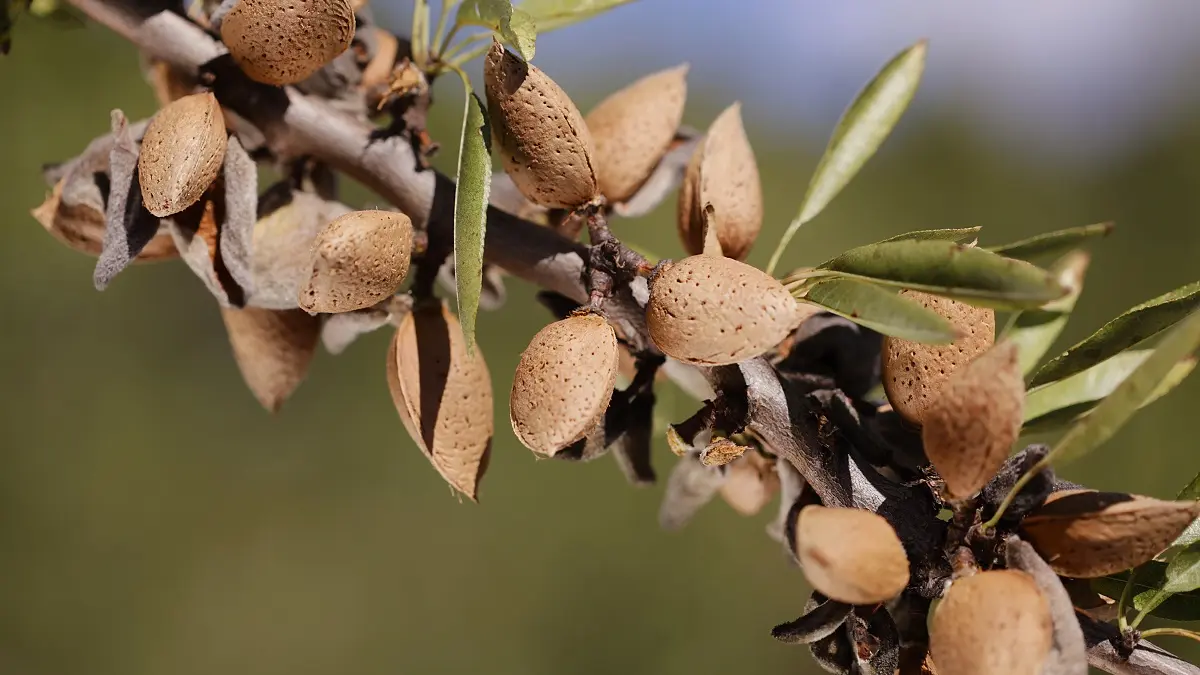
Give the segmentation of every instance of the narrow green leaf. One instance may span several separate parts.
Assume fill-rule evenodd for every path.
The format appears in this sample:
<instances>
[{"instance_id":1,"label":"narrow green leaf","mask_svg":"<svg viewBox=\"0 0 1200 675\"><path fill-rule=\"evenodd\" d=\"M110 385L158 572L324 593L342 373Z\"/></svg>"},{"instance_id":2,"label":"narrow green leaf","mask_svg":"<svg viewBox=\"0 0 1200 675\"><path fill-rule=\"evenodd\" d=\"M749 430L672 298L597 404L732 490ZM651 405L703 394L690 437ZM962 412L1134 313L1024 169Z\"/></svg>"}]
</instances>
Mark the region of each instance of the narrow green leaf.
<instances>
[{"instance_id":1,"label":"narrow green leaf","mask_svg":"<svg viewBox=\"0 0 1200 675\"><path fill-rule=\"evenodd\" d=\"M1176 594L1195 590L1200 587L1200 547L1192 547L1179 553L1169 562L1166 572L1166 580L1162 588L1164 592Z\"/></svg>"},{"instance_id":2,"label":"narrow green leaf","mask_svg":"<svg viewBox=\"0 0 1200 675\"><path fill-rule=\"evenodd\" d=\"M588 20L619 6L632 2L634 0L526 0L518 5L520 9L529 14L537 24L540 32L545 33Z\"/></svg>"},{"instance_id":3,"label":"narrow green leaf","mask_svg":"<svg viewBox=\"0 0 1200 675\"><path fill-rule=\"evenodd\" d=\"M807 289L802 300L819 306L859 324L884 334L920 342L942 344L952 342L957 336L954 327L944 318L914 302L900 296L895 291L863 282L846 279L830 279L818 283Z\"/></svg>"},{"instance_id":4,"label":"narrow green leaf","mask_svg":"<svg viewBox=\"0 0 1200 675\"><path fill-rule=\"evenodd\" d=\"M424 59L429 50L429 11L428 0L415 0L413 10L411 32L411 50L415 60L419 66L424 63Z\"/></svg>"},{"instance_id":5,"label":"narrow green leaf","mask_svg":"<svg viewBox=\"0 0 1200 675\"><path fill-rule=\"evenodd\" d=\"M799 228L823 210L849 182L886 139L913 98L923 74L927 50L927 41L922 40L895 56L863 89L842 116L812 177L796 218L791 222L772 255L766 271L772 274L782 254Z\"/></svg>"},{"instance_id":6,"label":"narrow green leaf","mask_svg":"<svg viewBox=\"0 0 1200 675\"><path fill-rule=\"evenodd\" d=\"M537 23L533 16L522 10L515 10L509 0L464 0L457 12L455 22L456 26L480 26L488 28L498 34L503 41L514 49L526 61L532 60L535 52L537 28Z\"/></svg>"},{"instance_id":7,"label":"narrow green leaf","mask_svg":"<svg viewBox=\"0 0 1200 675\"><path fill-rule=\"evenodd\" d=\"M1197 519L1173 542L1172 547L1186 547L1200 541L1200 519ZM1200 499L1200 474L1197 475L1179 494L1176 498L1178 500L1193 500Z\"/></svg>"},{"instance_id":8,"label":"narrow green leaf","mask_svg":"<svg viewBox=\"0 0 1200 675\"><path fill-rule=\"evenodd\" d=\"M460 71L466 91L466 102L457 173L457 187L455 195L454 246L455 271L459 318L469 352L473 350L476 320L482 288L484 243L492 164L490 153L491 134L483 104L473 91L465 74Z\"/></svg>"},{"instance_id":9,"label":"narrow green leaf","mask_svg":"<svg viewBox=\"0 0 1200 675\"><path fill-rule=\"evenodd\" d=\"M1049 350L1067 323L1083 287L1083 279L1087 269L1090 257L1087 253L1077 250L1066 255L1048 270L1057 277L1059 284L1068 289L1067 295L1042 307L1014 314L1002 333L1002 338L1010 339L1018 345L1021 372L1026 376L1030 374Z\"/></svg>"},{"instance_id":10,"label":"narrow green leaf","mask_svg":"<svg viewBox=\"0 0 1200 675\"><path fill-rule=\"evenodd\" d=\"M1043 432L1070 424L1091 411L1152 354L1152 350L1131 350L1120 354L1089 369L1066 378L1030 390L1026 396L1024 432ZM1196 366L1195 357L1186 357L1177 363L1156 387L1154 392L1139 407L1145 407L1167 393L1185 379Z\"/></svg>"},{"instance_id":11,"label":"narrow green leaf","mask_svg":"<svg viewBox=\"0 0 1200 675\"><path fill-rule=\"evenodd\" d=\"M1130 309L1106 324L1093 334L1050 361L1035 374L1031 381L1033 386L1064 378L1111 357L1150 338L1181 320L1200 306L1200 280L1154 298Z\"/></svg>"},{"instance_id":12,"label":"narrow green leaf","mask_svg":"<svg viewBox=\"0 0 1200 675\"><path fill-rule=\"evenodd\" d=\"M991 251L1008 257L1031 261L1042 258L1051 258L1075 247L1091 238L1107 236L1115 227L1115 223L1107 222L1066 229L1042 234L1015 242L986 248Z\"/></svg>"},{"instance_id":13,"label":"narrow green leaf","mask_svg":"<svg viewBox=\"0 0 1200 675\"><path fill-rule=\"evenodd\" d=\"M1195 311L1171 330L1149 356L1102 401L1095 407L1094 411L1072 427L1044 459L1060 465L1082 456L1112 437L1156 391L1160 384L1180 362L1200 348L1200 311Z\"/></svg>"},{"instance_id":14,"label":"narrow green leaf","mask_svg":"<svg viewBox=\"0 0 1200 675\"><path fill-rule=\"evenodd\" d=\"M969 244L977 240L978 235L981 230L981 225L967 228L931 229L913 231L894 236L876 243L882 243L909 240L935 240L952 241L964 245Z\"/></svg>"},{"instance_id":15,"label":"narrow green leaf","mask_svg":"<svg viewBox=\"0 0 1200 675\"><path fill-rule=\"evenodd\" d=\"M817 268L865 279L879 283L952 297L974 305L1004 308L1037 307L1064 296L1067 292L1051 273L1025 262L1006 258L976 247L968 247L949 241L925 240L903 240L868 245L852 249Z\"/></svg>"},{"instance_id":16,"label":"narrow green leaf","mask_svg":"<svg viewBox=\"0 0 1200 675\"><path fill-rule=\"evenodd\" d=\"M1177 621L1189 621L1200 620L1200 590L1177 594L1162 593L1161 586L1165 583L1167 564L1157 561L1149 561L1134 570L1136 577L1133 583L1133 607L1139 611L1146 611L1161 618ZM1130 577L1129 571L1094 579L1091 584L1094 590L1111 598L1119 598Z\"/></svg>"}]
</instances>

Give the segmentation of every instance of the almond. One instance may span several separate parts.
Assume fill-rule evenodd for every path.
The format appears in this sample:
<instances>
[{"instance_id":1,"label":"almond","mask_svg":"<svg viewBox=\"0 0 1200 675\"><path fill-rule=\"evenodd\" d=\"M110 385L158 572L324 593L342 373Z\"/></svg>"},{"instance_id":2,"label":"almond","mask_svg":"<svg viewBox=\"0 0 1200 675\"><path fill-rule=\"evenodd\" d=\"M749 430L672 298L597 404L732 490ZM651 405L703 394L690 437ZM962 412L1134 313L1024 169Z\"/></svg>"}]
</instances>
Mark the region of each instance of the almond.
<instances>
[{"instance_id":1,"label":"almond","mask_svg":"<svg viewBox=\"0 0 1200 675\"><path fill-rule=\"evenodd\" d=\"M1002 466L1022 427L1025 390L1017 344L1007 340L996 345L956 371L946 381L935 400L926 408L923 419L922 438L926 455L945 482L947 496L956 499L967 498L980 491Z\"/></svg>"},{"instance_id":2,"label":"almond","mask_svg":"<svg viewBox=\"0 0 1200 675\"><path fill-rule=\"evenodd\" d=\"M780 480L775 468L775 462L756 451L749 451L728 465L725 481L720 488L721 497L737 512L745 516L753 516L766 506L780 490Z\"/></svg>"},{"instance_id":3,"label":"almond","mask_svg":"<svg viewBox=\"0 0 1200 675\"><path fill-rule=\"evenodd\" d=\"M226 127L219 104L211 91L182 97L161 109L148 124L142 140L138 163L138 173L144 205L150 213L161 218L178 213L198 202L220 171L227 147Z\"/></svg>"},{"instance_id":4,"label":"almond","mask_svg":"<svg viewBox=\"0 0 1200 675\"><path fill-rule=\"evenodd\" d=\"M594 200L599 191L595 165L595 145L582 115L564 91L538 68L525 62L494 42L485 60L484 74L486 94L493 138L506 171L522 194L534 203L544 207L573 209Z\"/></svg>"},{"instance_id":5,"label":"almond","mask_svg":"<svg viewBox=\"0 0 1200 675\"><path fill-rule=\"evenodd\" d=\"M224 17L220 26L221 37L234 60L252 80L278 86L298 83L306 79L349 48L355 31L354 11L347 0L240 0Z\"/></svg>"},{"instance_id":6,"label":"almond","mask_svg":"<svg viewBox=\"0 0 1200 675\"><path fill-rule=\"evenodd\" d=\"M1094 578L1116 573L1142 564L1166 549L1200 514L1200 501L1166 501L1137 495L1081 490L1055 493L1040 507L1024 519L1021 525L1023 534L1057 574L1075 578Z\"/></svg>"},{"instance_id":7,"label":"almond","mask_svg":"<svg viewBox=\"0 0 1200 675\"><path fill-rule=\"evenodd\" d=\"M887 397L895 410L912 424L921 424L925 411L934 400L945 381L958 369L992 346L995 338L995 312L991 309L976 307L951 299L904 289L900 295L916 302L946 318L960 332L960 337L950 344L926 344L885 336L882 347L882 378Z\"/></svg>"},{"instance_id":8,"label":"almond","mask_svg":"<svg viewBox=\"0 0 1200 675\"><path fill-rule=\"evenodd\" d=\"M677 261L661 270L651 282L646 314L649 334L654 343L666 354L678 360L696 365L713 366L731 364L761 355L781 342L795 326L800 318L796 301L778 280L752 266L729 258L701 255L695 255Z\"/></svg>"},{"instance_id":9,"label":"almond","mask_svg":"<svg viewBox=\"0 0 1200 675\"><path fill-rule=\"evenodd\" d=\"M591 314L574 316L549 324L537 333L521 356L516 371L510 397L510 420L516 436L526 447L539 454L551 456L586 436L600 424L610 401L618 370L617 340L613 328L601 317Z\"/></svg>"},{"instance_id":10,"label":"almond","mask_svg":"<svg viewBox=\"0 0 1200 675\"><path fill-rule=\"evenodd\" d=\"M659 162L669 149L681 121L686 100L688 64L683 64L644 77L605 98L584 119L595 144L594 161L600 190L610 203L621 203L633 197L654 171Z\"/></svg>"},{"instance_id":11,"label":"almond","mask_svg":"<svg viewBox=\"0 0 1200 675\"><path fill-rule=\"evenodd\" d=\"M99 256L102 250L106 221L105 213L84 202L70 203L63 197L64 185L68 179L64 178L56 184L44 202L30 212L49 234L70 248L90 256ZM134 262L150 262L178 258L179 254L169 233L159 231L146 245L136 257Z\"/></svg>"},{"instance_id":12,"label":"almond","mask_svg":"<svg viewBox=\"0 0 1200 675\"><path fill-rule=\"evenodd\" d=\"M494 428L492 387L486 363L478 346L468 355L458 320L442 302L418 307L403 319L395 334L388 355L388 381L394 404L408 433L446 481L473 501L477 499L479 483L488 465Z\"/></svg>"},{"instance_id":13,"label":"almond","mask_svg":"<svg viewBox=\"0 0 1200 675\"><path fill-rule=\"evenodd\" d=\"M270 412L277 412L284 402L304 379L318 342L320 331L320 318L299 310L275 310L252 307L240 309L222 306L221 311L235 358L243 378L259 402Z\"/></svg>"},{"instance_id":14,"label":"almond","mask_svg":"<svg viewBox=\"0 0 1200 675\"><path fill-rule=\"evenodd\" d=\"M815 590L834 600L851 604L872 604L890 600L902 592L909 580L909 566L905 551L894 530L883 517L863 509L827 507L809 504L798 511L795 529L795 554L806 577Z\"/></svg>"},{"instance_id":15,"label":"almond","mask_svg":"<svg viewBox=\"0 0 1200 675\"><path fill-rule=\"evenodd\" d=\"M1049 604L1029 574L1015 570L998 569L960 578L952 584L939 604L931 622L930 637L930 655L938 671L950 674L993 675L1039 675L1052 643L1052 622Z\"/></svg>"},{"instance_id":16,"label":"almond","mask_svg":"<svg viewBox=\"0 0 1200 675\"><path fill-rule=\"evenodd\" d=\"M757 163L743 126L740 103L734 103L717 117L694 152L680 190L677 214L679 232L686 250L693 255L704 251L704 210L707 204L713 205L716 236L724 255L740 260L746 258L758 235L763 221L763 196Z\"/></svg>"},{"instance_id":17,"label":"almond","mask_svg":"<svg viewBox=\"0 0 1200 675\"><path fill-rule=\"evenodd\" d=\"M351 311L371 306L394 294L408 274L412 249L412 225L408 216L397 212L374 210L350 212L333 220L317 236L313 243L307 283L300 291L298 303L305 311L332 313Z\"/></svg>"}]
</instances>

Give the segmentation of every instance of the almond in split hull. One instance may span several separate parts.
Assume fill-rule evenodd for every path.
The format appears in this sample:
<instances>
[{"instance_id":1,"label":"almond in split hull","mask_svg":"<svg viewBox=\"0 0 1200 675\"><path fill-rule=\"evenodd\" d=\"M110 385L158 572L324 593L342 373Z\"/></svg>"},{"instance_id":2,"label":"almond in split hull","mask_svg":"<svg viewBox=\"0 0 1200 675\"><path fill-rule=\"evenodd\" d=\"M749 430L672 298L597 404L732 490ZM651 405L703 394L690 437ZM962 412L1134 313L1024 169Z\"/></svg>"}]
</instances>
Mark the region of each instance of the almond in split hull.
<instances>
[{"instance_id":1,"label":"almond in split hull","mask_svg":"<svg viewBox=\"0 0 1200 675\"><path fill-rule=\"evenodd\" d=\"M281 86L301 82L349 49L355 30L354 10L348 0L240 0L224 17L220 27L221 36L235 62L252 79L262 83Z\"/></svg>"},{"instance_id":2,"label":"almond in split hull","mask_svg":"<svg viewBox=\"0 0 1200 675\"><path fill-rule=\"evenodd\" d=\"M960 337L950 344L924 344L885 335L882 347L882 378L886 395L896 412L913 424L921 424L926 410L936 399L942 386L955 371L991 347L995 338L995 315L992 309L976 307L951 299L904 289L900 295L916 302L946 318L959 331Z\"/></svg>"},{"instance_id":3,"label":"almond in split hull","mask_svg":"<svg viewBox=\"0 0 1200 675\"><path fill-rule=\"evenodd\" d=\"M1057 574L1075 578L1093 578L1116 573L1142 564L1166 549L1200 514L1200 501L1169 501L1134 495L1083 490L1056 493L1021 522L1022 533Z\"/></svg>"},{"instance_id":4,"label":"almond in split hull","mask_svg":"<svg viewBox=\"0 0 1200 675\"><path fill-rule=\"evenodd\" d=\"M521 356L515 374L510 397L510 420L517 438L528 448L538 454L552 456L584 437L600 424L610 402L618 371L618 345L613 328L601 317L589 314L570 317L550 324L537 333Z\"/></svg>"},{"instance_id":5,"label":"almond in split hull","mask_svg":"<svg viewBox=\"0 0 1200 675\"><path fill-rule=\"evenodd\" d=\"M55 185L51 193L41 205L30 211L32 215L45 230L61 243L72 249L94 257L100 255L103 247L103 240L106 223L105 214L88 203L69 203L63 196L64 185L67 179L63 178ZM169 233L161 233L154 236L135 258L135 262L151 262L178 258L179 254Z\"/></svg>"},{"instance_id":6,"label":"almond in split hull","mask_svg":"<svg viewBox=\"0 0 1200 675\"><path fill-rule=\"evenodd\" d=\"M599 193L595 164L595 145L582 115L566 93L541 70L507 51L496 41L487 55L484 67L485 88L493 139L505 170L522 194L532 202L543 207L573 209L592 201Z\"/></svg>"},{"instance_id":7,"label":"almond in split hull","mask_svg":"<svg viewBox=\"0 0 1200 675\"><path fill-rule=\"evenodd\" d=\"M806 578L815 590L832 599L850 604L872 604L889 600L902 592L909 580L909 567L906 553L894 530L882 516L862 509L825 507L818 505L808 505L798 511L795 526L795 553Z\"/></svg>"},{"instance_id":8,"label":"almond in split hull","mask_svg":"<svg viewBox=\"0 0 1200 675\"><path fill-rule=\"evenodd\" d=\"M689 67L685 64L646 76L607 97L588 113L585 121L594 141L595 150L594 159L600 190L611 204L629 200L652 174L672 143L682 118L687 93L686 76Z\"/></svg>"},{"instance_id":9,"label":"almond in split hull","mask_svg":"<svg viewBox=\"0 0 1200 675\"><path fill-rule=\"evenodd\" d=\"M405 214L389 211L367 210L348 213L329 223L314 239L307 282L300 291L298 305L309 312L339 313L370 307L394 294L408 274L412 249L412 223Z\"/></svg>"},{"instance_id":10,"label":"almond in split hull","mask_svg":"<svg viewBox=\"0 0 1200 675\"><path fill-rule=\"evenodd\" d=\"M991 570L958 579L950 587L938 605L930 626L930 654L938 672L950 674L993 675L1039 675L1052 643L1052 622L1049 604L1030 575L1016 570Z\"/></svg>"},{"instance_id":11,"label":"almond in split hull","mask_svg":"<svg viewBox=\"0 0 1200 675\"><path fill-rule=\"evenodd\" d=\"M945 382L936 398L926 409L923 417L922 438L926 455L944 481L948 496L957 499L967 498L981 490L1002 466L1022 427L1025 390L1017 345L1009 340L996 345L959 369Z\"/></svg>"},{"instance_id":12,"label":"almond in split hull","mask_svg":"<svg viewBox=\"0 0 1200 675\"><path fill-rule=\"evenodd\" d=\"M713 208L712 223L715 227L715 236L724 255L740 260L747 256L761 229L763 217L763 195L756 159L743 127L740 104L736 103L724 111L714 122L694 152L680 190L677 214L679 232L685 248L691 254L701 254L705 248L705 207L711 204Z\"/></svg>"},{"instance_id":13,"label":"almond in split hull","mask_svg":"<svg viewBox=\"0 0 1200 675\"><path fill-rule=\"evenodd\" d=\"M260 403L270 412L276 412L304 379L318 342L320 331L320 318L295 309L275 310L252 307L241 308L222 307L221 312L236 361L244 380Z\"/></svg>"},{"instance_id":14,"label":"almond in split hull","mask_svg":"<svg viewBox=\"0 0 1200 675\"><path fill-rule=\"evenodd\" d=\"M653 341L665 354L683 362L706 366L727 365L758 356L778 345L797 324L800 318L797 302L779 281L750 265L725 257L694 255L662 268L650 285L650 295L646 308L648 332Z\"/></svg>"},{"instance_id":15,"label":"almond in split hull","mask_svg":"<svg viewBox=\"0 0 1200 675\"><path fill-rule=\"evenodd\" d=\"M145 206L150 213L161 218L176 214L197 203L219 174L225 155L228 139L223 115L214 95L210 91L182 97L161 109L148 124L142 140L138 161L138 177Z\"/></svg>"},{"instance_id":16,"label":"almond in split hull","mask_svg":"<svg viewBox=\"0 0 1200 675\"><path fill-rule=\"evenodd\" d=\"M480 482L489 462L494 427L492 389L489 372L478 345L468 356L459 321L443 303L422 306L408 314L397 329L388 353L387 374L390 394L406 430L447 482L472 500L476 500Z\"/></svg>"}]
</instances>

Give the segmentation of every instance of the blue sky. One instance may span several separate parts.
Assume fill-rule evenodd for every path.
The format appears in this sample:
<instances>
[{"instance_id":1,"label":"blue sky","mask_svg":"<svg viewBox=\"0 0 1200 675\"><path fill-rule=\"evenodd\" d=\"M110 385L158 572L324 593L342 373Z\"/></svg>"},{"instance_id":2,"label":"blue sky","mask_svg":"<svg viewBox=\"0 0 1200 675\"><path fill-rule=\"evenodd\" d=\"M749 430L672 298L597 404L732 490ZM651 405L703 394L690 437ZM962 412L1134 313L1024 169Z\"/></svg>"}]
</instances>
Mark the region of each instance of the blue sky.
<instances>
[{"instance_id":1,"label":"blue sky","mask_svg":"<svg viewBox=\"0 0 1200 675\"><path fill-rule=\"evenodd\" d=\"M537 63L563 84L595 82L614 87L640 74L685 61L691 62L690 85L744 101L748 120L800 131L820 143L856 91L896 52L924 36L931 40L928 67L912 115L935 106L951 106L970 111L979 132L1002 147L1019 149L1021 155L1085 164L1111 158L1144 140L1179 110L1178 104L1197 98L1196 66L1200 66L1200 2L1192 0L636 0L601 17L539 38ZM406 24L411 0L395 0L378 6L401 25Z\"/></svg>"}]
</instances>

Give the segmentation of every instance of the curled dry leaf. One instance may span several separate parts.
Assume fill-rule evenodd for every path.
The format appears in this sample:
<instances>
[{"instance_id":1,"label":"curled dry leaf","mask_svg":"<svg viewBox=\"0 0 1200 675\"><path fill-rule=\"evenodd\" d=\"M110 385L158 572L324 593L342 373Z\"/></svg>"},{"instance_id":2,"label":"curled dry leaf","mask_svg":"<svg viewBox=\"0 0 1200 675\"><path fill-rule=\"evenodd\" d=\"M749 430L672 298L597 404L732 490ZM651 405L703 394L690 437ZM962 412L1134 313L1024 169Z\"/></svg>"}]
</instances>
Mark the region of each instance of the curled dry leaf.
<instances>
[{"instance_id":1,"label":"curled dry leaf","mask_svg":"<svg viewBox=\"0 0 1200 675\"><path fill-rule=\"evenodd\" d=\"M299 294L309 276L313 242L320 231L330 222L352 211L338 202L326 201L309 192L287 190L287 203L259 218L254 226L251 248L252 252L252 274L256 283L247 304L278 309L297 307Z\"/></svg>"},{"instance_id":2,"label":"curled dry leaf","mask_svg":"<svg viewBox=\"0 0 1200 675\"><path fill-rule=\"evenodd\" d=\"M1019 349L1015 342L1005 341L996 345L959 369L944 383L936 399L926 409L923 417L922 438L926 454L944 481L948 496L955 499L966 499L981 490L1003 465L1021 430L1024 405L1024 383L1020 366Z\"/></svg>"},{"instance_id":3,"label":"curled dry leaf","mask_svg":"<svg viewBox=\"0 0 1200 675\"><path fill-rule=\"evenodd\" d=\"M180 212L197 202L217 177L224 159L228 141L224 119L215 97L210 91L182 97L161 109L150 122L142 139L138 170L142 196L146 209L157 217L166 217Z\"/></svg>"},{"instance_id":4,"label":"curled dry leaf","mask_svg":"<svg viewBox=\"0 0 1200 675\"><path fill-rule=\"evenodd\" d=\"M715 231L724 255L740 260L746 258L758 235L763 221L763 198L760 178L755 157L744 130L740 103L734 103L715 120L693 155L680 191L677 214L679 232L686 250L693 255L704 251L704 209L710 203L714 209Z\"/></svg>"},{"instance_id":5,"label":"curled dry leaf","mask_svg":"<svg viewBox=\"0 0 1200 675\"><path fill-rule=\"evenodd\" d=\"M914 301L946 318L960 332L960 337L950 344L924 344L885 335L882 350L883 385L888 399L896 411L911 423L920 424L926 410L937 397L942 386L955 371L991 347L995 339L995 310L976 307L947 298L903 289L900 295Z\"/></svg>"},{"instance_id":6,"label":"curled dry leaf","mask_svg":"<svg viewBox=\"0 0 1200 675\"><path fill-rule=\"evenodd\" d=\"M281 86L301 82L315 73L349 48L355 31L354 11L347 0L238 0L237 4L225 15L220 25L220 33L234 60L251 79L268 84Z\"/></svg>"},{"instance_id":7,"label":"curled dry leaf","mask_svg":"<svg viewBox=\"0 0 1200 675\"><path fill-rule=\"evenodd\" d=\"M654 171L672 143L682 118L686 100L688 64L683 64L644 77L605 98L586 116L585 121L595 143L594 161L600 190L610 203L622 203L634 196Z\"/></svg>"},{"instance_id":8,"label":"curled dry leaf","mask_svg":"<svg viewBox=\"0 0 1200 675\"><path fill-rule=\"evenodd\" d=\"M727 365L763 354L783 340L796 325L800 317L795 299L776 279L749 265L729 258L694 255L664 267L651 282L646 314L649 335L655 344L668 356L687 363L706 366Z\"/></svg>"},{"instance_id":9,"label":"curled dry leaf","mask_svg":"<svg viewBox=\"0 0 1200 675\"><path fill-rule=\"evenodd\" d=\"M595 146L582 115L564 91L536 66L528 64L502 47L499 42L494 42L485 60L484 73L488 109L494 142L506 171L520 191L532 202L545 207L573 209L592 201L599 191L594 160Z\"/></svg>"},{"instance_id":10,"label":"curled dry leaf","mask_svg":"<svg viewBox=\"0 0 1200 675\"><path fill-rule=\"evenodd\" d=\"M417 308L406 316L396 331L387 359L387 376L394 403L407 431L447 482L472 500L476 500L480 481L488 465L494 426L491 380L482 353L478 346L468 355L458 321L443 303L434 303Z\"/></svg>"},{"instance_id":11,"label":"curled dry leaf","mask_svg":"<svg viewBox=\"0 0 1200 675\"><path fill-rule=\"evenodd\" d=\"M552 456L591 433L602 420L610 402L618 371L618 356L616 335L611 325L600 316L588 314L574 316L549 324L537 333L522 354L516 371L510 396L510 421L517 438L530 450L543 455Z\"/></svg>"},{"instance_id":12,"label":"curled dry leaf","mask_svg":"<svg viewBox=\"0 0 1200 675\"><path fill-rule=\"evenodd\" d=\"M320 318L298 310L274 310L250 307L240 309L223 307L221 311L235 359L245 381L259 402L270 412L275 413L304 379L316 348L320 331Z\"/></svg>"},{"instance_id":13,"label":"curled dry leaf","mask_svg":"<svg viewBox=\"0 0 1200 675\"><path fill-rule=\"evenodd\" d=\"M1031 576L1022 571L997 569L961 578L950 586L932 618L930 630L930 654L938 672L980 675L1039 675L1052 643L1052 621L1049 605Z\"/></svg>"},{"instance_id":14,"label":"curled dry leaf","mask_svg":"<svg viewBox=\"0 0 1200 675\"><path fill-rule=\"evenodd\" d=\"M700 462L706 466L724 466L743 456L750 449L727 438L714 438L700 454Z\"/></svg>"},{"instance_id":15,"label":"curled dry leaf","mask_svg":"<svg viewBox=\"0 0 1200 675\"><path fill-rule=\"evenodd\" d=\"M1053 493L1041 507L1033 511L1021 524L1022 533L1057 574L1075 578L1094 578L1116 573L1142 564L1166 549L1200 514L1200 501L1168 501L1134 495L1083 490L1070 490Z\"/></svg>"},{"instance_id":16,"label":"curled dry leaf","mask_svg":"<svg viewBox=\"0 0 1200 675\"><path fill-rule=\"evenodd\" d=\"M720 493L725 502L736 511L745 516L753 516L762 510L780 490L780 480L775 467L775 461L766 457L755 449L746 453L728 465L726 472L727 479L721 487Z\"/></svg>"},{"instance_id":17,"label":"curled dry leaf","mask_svg":"<svg viewBox=\"0 0 1200 675\"><path fill-rule=\"evenodd\" d=\"M413 246L411 220L403 213L375 210L349 212L329 223L317 236L313 244L308 279L298 298L299 306L309 312L335 313L362 309L373 305L394 294L407 275Z\"/></svg>"},{"instance_id":18,"label":"curled dry leaf","mask_svg":"<svg viewBox=\"0 0 1200 675\"><path fill-rule=\"evenodd\" d=\"M795 553L806 577L815 590L832 599L851 604L869 604L887 601L902 592L909 580L909 566L906 553L896 533L883 517L863 509L827 507L809 504L798 511L795 528Z\"/></svg>"}]
</instances>

